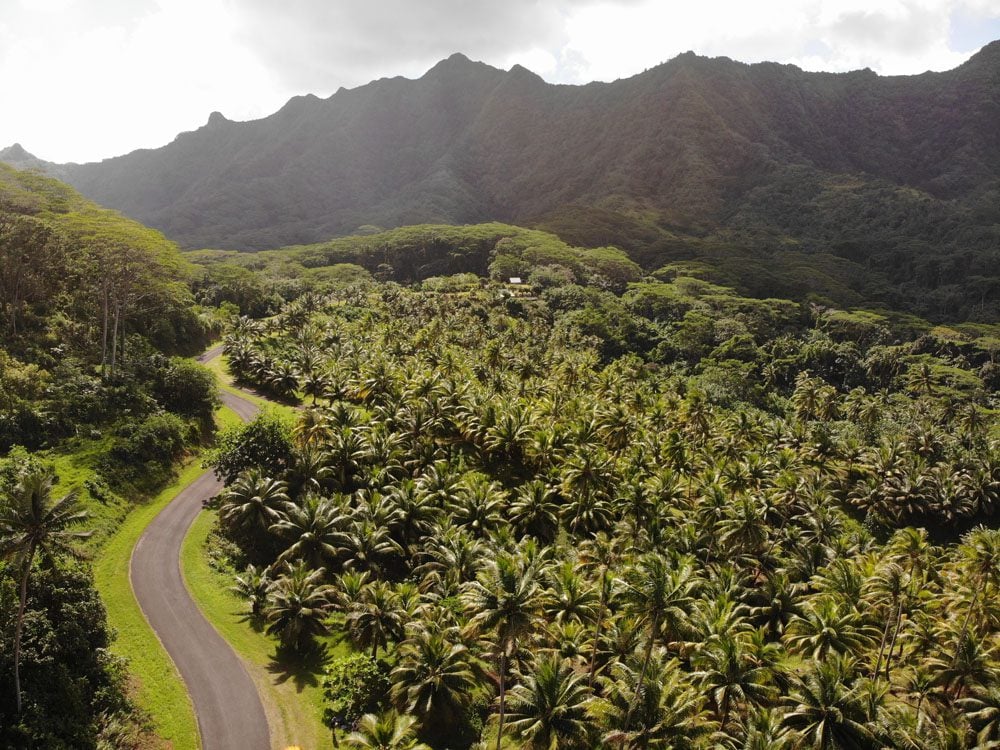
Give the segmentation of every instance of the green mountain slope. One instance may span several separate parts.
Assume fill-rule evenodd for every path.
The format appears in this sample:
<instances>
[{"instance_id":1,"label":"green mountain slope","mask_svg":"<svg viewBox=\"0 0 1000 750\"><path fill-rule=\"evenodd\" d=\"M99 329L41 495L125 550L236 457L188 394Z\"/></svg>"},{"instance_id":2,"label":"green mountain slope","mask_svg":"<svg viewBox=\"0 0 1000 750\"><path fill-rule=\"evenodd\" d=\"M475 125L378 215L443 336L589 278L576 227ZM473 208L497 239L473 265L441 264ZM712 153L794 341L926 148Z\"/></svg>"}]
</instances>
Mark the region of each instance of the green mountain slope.
<instances>
[{"instance_id":1,"label":"green mountain slope","mask_svg":"<svg viewBox=\"0 0 1000 750\"><path fill-rule=\"evenodd\" d=\"M680 259L718 264L721 254L728 274L755 274L781 253L824 254L856 264L888 289L882 302L942 318L995 316L1000 287L994 274L1000 242L1000 41L952 72L882 78L867 70L844 74L806 73L793 66L766 63L753 65L686 54L629 79L581 86L550 85L518 65L506 72L454 55L417 80L387 78L329 98L297 97L263 120L236 124L216 113L198 131L182 134L169 145L91 164L54 166L87 196L140 219L188 247L261 248L323 240L369 224L388 227L427 222L464 223L498 220L549 229L576 246L616 244L649 269Z\"/></svg>"}]
</instances>

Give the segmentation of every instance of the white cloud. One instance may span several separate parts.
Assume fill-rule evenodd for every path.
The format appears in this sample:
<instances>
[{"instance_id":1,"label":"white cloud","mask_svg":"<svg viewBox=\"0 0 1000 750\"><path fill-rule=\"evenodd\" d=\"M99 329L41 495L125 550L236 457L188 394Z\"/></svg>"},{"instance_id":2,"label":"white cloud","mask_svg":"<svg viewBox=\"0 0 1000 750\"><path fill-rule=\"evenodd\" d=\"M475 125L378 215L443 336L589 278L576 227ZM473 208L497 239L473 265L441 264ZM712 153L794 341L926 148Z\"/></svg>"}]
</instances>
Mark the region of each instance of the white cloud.
<instances>
[{"instance_id":1,"label":"white cloud","mask_svg":"<svg viewBox=\"0 0 1000 750\"><path fill-rule=\"evenodd\" d=\"M87 27L84 11L47 15L44 34L19 34L6 46L0 65L0 98L8 103L0 130L0 145L18 141L41 157L57 161L94 159L167 143L179 132L199 126L214 109L236 118L260 117L279 107L293 92L281 90L272 73L250 49L237 44L226 30L234 26L230 7L221 0L167 0L128 23ZM52 0L31 0L33 11L48 11Z\"/></svg>"},{"instance_id":2,"label":"white cloud","mask_svg":"<svg viewBox=\"0 0 1000 750\"><path fill-rule=\"evenodd\" d=\"M796 64L811 70L843 71L869 67L884 75L950 69L968 58L968 54L952 51L948 45L949 17L959 9L987 16L1000 14L1000 0L771 0L767 2L747 2L743 0L702 0L696 3L666 3L648 0L625 10L609 2L581 9L570 17L567 24L569 39L562 53L586 62L567 73L569 78L609 80L624 77L689 50L712 56L723 55L747 62L770 60Z\"/></svg>"}]
</instances>

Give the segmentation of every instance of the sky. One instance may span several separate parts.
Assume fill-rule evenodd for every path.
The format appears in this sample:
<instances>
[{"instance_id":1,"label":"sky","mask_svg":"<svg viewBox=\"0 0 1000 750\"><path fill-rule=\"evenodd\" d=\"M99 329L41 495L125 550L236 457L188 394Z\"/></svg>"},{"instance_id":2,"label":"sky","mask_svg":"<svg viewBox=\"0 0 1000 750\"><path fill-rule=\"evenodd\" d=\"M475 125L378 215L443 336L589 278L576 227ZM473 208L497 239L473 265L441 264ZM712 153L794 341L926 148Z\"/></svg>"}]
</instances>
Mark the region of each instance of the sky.
<instances>
[{"instance_id":1,"label":"sky","mask_svg":"<svg viewBox=\"0 0 1000 750\"><path fill-rule=\"evenodd\" d=\"M490 0L0 0L0 148L18 142L37 156L54 162L92 161L170 142L180 132L197 129L215 110L236 121L269 115L294 95L313 93L321 97L386 76L418 77L438 61L457 51L505 70L519 63L551 82L573 84L630 77L686 51L750 62L767 60L794 64L804 69L840 72L868 67L885 76L955 68L991 40L1000 39L1000 0Z\"/></svg>"}]
</instances>

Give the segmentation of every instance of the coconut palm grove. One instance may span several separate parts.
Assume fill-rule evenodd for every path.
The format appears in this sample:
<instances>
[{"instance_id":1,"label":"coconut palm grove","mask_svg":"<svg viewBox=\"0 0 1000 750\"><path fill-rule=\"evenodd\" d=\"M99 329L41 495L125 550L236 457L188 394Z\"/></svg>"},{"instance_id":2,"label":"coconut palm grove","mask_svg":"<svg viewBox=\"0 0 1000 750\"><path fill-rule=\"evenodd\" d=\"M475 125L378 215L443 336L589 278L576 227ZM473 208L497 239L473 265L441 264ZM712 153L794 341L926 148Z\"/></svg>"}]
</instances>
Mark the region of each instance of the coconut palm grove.
<instances>
[{"instance_id":1,"label":"coconut palm grove","mask_svg":"<svg viewBox=\"0 0 1000 750\"><path fill-rule=\"evenodd\" d=\"M183 248L158 231L92 202L53 177L0 164L0 746L14 748L194 748L213 746L199 732L199 709L132 593L129 560L151 520L197 480L209 488L177 560L191 598L242 661L260 696L275 747L465 750L947 749L1000 747L1000 326L994 318L995 278L973 273L999 245L986 191L979 214L955 207L959 231L979 237L956 288L980 290L952 307L892 297L939 284L901 255L877 261L895 265L893 293L873 303L841 283L866 263L854 245L850 260L786 243L767 260L727 251L722 229L696 258L666 246L636 252L601 228L500 224L369 226L324 242L262 251ZM252 403L260 412L241 422L232 403Z\"/></svg>"}]
</instances>

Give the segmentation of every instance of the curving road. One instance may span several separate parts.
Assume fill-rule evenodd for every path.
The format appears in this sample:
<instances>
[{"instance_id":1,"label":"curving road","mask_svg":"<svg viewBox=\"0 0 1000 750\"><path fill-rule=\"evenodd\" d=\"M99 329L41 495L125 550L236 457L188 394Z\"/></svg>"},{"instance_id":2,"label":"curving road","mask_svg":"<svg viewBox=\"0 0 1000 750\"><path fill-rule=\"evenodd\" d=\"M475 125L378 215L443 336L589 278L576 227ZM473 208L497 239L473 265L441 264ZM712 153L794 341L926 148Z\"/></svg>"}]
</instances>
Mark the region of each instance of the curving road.
<instances>
[{"instance_id":1,"label":"curving road","mask_svg":"<svg viewBox=\"0 0 1000 750\"><path fill-rule=\"evenodd\" d=\"M198 721L203 750L268 750L270 746L269 728L258 692L239 657L203 616L187 590L180 570L180 553L182 542L205 501L219 492L223 485L208 470L180 493L155 517L133 549L130 568L132 588L144 614L177 667L188 689ZM252 418L259 410L252 402L223 390L221 400L245 421ZM199 362L207 362L221 352L220 346L209 350L199 357Z\"/></svg>"}]
</instances>

